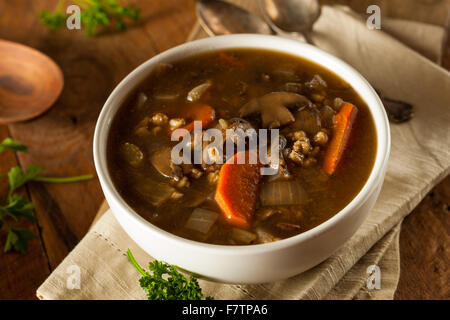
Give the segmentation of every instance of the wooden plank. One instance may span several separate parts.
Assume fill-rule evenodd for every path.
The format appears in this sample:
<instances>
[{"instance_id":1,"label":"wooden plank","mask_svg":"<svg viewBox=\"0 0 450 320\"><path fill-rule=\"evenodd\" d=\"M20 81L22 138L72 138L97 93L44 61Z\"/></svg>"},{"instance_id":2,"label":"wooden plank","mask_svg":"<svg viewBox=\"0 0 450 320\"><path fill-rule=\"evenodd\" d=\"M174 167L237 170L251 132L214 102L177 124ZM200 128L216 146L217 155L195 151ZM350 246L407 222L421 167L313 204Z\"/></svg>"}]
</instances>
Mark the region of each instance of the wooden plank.
<instances>
[{"instance_id":1,"label":"wooden plank","mask_svg":"<svg viewBox=\"0 0 450 320\"><path fill-rule=\"evenodd\" d=\"M36 289L49 274L50 272L44 248L40 236L38 227L36 222L23 221L18 224L14 223L14 226L32 231L37 237L29 241L28 253L24 255L16 252L4 253L3 250L7 235L6 227L0 228L0 299L34 299ZM12 167L17 165L17 161L13 151L5 150L0 155L0 173L7 172ZM4 178L0 179L0 199L8 194L8 180ZM0 126L0 142L8 136L8 130L6 126ZM24 198L28 198L26 188L21 188L20 193Z\"/></svg>"},{"instance_id":2,"label":"wooden plank","mask_svg":"<svg viewBox=\"0 0 450 320\"><path fill-rule=\"evenodd\" d=\"M87 38L82 32L64 30L52 32L41 26L36 17L41 8L52 9L57 1L16 0L0 2L0 38L25 43L50 55L62 67L66 82L65 88L60 98L50 112L37 119L9 127L13 136L30 146L30 154L19 156L21 165L36 164L43 165L49 175L67 175L94 172L92 156L92 134L99 111L106 98L116 84L135 67L155 54L184 41L195 21L194 0L183 1L173 0L134 1L142 10L142 22L123 33L105 33L95 38ZM448 239L442 239L434 234L441 223L448 223L448 214L436 213L440 203L446 203L448 211L449 196L446 192L440 201L433 201L426 212L421 208L428 198L406 219L401 238L402 272L397 298L435 297L440 298L448 297L448 291L445 291L448 273L443 273L439 266L448 266ZM43 240L45 244L51 266L55 267L85 233L103 198L98 182L99 181L67 185L33 184L29 187L33 200L37 205L37 214ZM32 298L37 287L49 272L43 248L38 238L30 242L30 252L25 256L15 254L7 255L0 254L0 298ZM364 11L369 2L376 5L377 1L345 0L331 1L348 4ZM0 168L3 172L16 163L12 152L6 161L3 154ZM435 250L435 257L428 254L428 247L435 240L447 250ZM422 10L420 19L429 20L430 10ZM5 128L0 128L0 137L8 135ZM0 193L5 192L6 185L0 183ZM446 67L450 68L450 45ZM37 233L39 229L31 223L30 229ZM396 16L408 14L403 8ZM450 184L448 179L441 184L449 188ZM430 212L439 217L432 220ZM435 273L436 264L440 271ZM0 232L0 240L5 235Z\"/></svg>"},{"instance_id":3,"label":"wooden plank","mask_svg":"<svg viewBox=\"0 0 450 320\"><path fill-rule=\"evenodd\" d=\"M20 154L19 159L21 165L37 164L44 167L46 175L63 176L90 173L95 173L92 154L92 139L96 121L101 108L107 97L117 83L134 68L160 51L183 42L195 20L193 0L183 2L183 6L175 0L135 2L141 8L142 22L123 33L106 32L94 38L87 37L83 31L71 31L67 30L49 31L38 22L37 16L41 9L53 7L57 1L39 1L20 0L0 3L0 38L20 42L39 49L55 60L62 69L65 79L65 87L61 96L49 112L38 118L24 123L14 124L9 127L11 135L29 146L29 154ZM56 267L59 263L85 234L103 198L97 179L87 182L61 185L31 183L29 187L32 200L36 205L36 210L51 268Z\"/></svg>"},{"instance_id":4,"label":"wooden plank","mask_svg":"<svg viewBox=\"0 0 450 320\"><path fill-rule=\"evenodd\" d=\"M429 193L426 197L403 222L400 238L401 258L401 272L399 284L395 297L397 299L450 299L450 268L450 242L449 238L450 222L450 200L450 175Z\"/></svg>"}]
</instances>

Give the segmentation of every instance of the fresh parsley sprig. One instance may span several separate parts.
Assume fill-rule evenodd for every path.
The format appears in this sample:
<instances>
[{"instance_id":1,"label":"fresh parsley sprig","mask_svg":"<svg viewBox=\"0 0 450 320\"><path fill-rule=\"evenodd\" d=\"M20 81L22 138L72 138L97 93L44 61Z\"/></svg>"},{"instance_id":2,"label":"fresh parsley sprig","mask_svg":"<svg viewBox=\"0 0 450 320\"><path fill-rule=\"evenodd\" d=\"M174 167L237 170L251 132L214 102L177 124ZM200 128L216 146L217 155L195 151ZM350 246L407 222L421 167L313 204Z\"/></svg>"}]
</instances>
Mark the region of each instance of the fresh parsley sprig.
<instances>
[{"instance_id":1,"label":"fresh parsley sprig","mask_svg":"<svg viewBox=\"0 0 450 320\"><path fill-rule=\"evenodd\" d=\"M2 150L8 149L16 151L20 151L25 152L27 151L27 147L19 143L8 137L9 138L5 138L0 144L0 153L4 151Z\"/></svg>"},{"instance_id":2,"label":"fresh parsley sprig","mask_svg":"<svg viewBox=\"0 0 450 320\"><path fill-rule=\"evenodd\" d=\"M129 6L122 6L118 0L73 0L72 2L81 7L81 23L85 28L86 32L89 36L93 36L98 26L99 27L104 27L112 24L115 25L117 30L121 31L126 28L125 20L127 19L135 21L139 21L139 9L133 8ZM65 22L68 17L68 15L64 13L63 6L66 0L59 0L57 6L53 12L42 10L39 16L41 23L54 30L64 26Z\"/></svg>"},{"instance_id":3,"label":"fresh parsley sprig","mask_svg":"<svg viewBox=\"0 0 450 320\"><path fill-rule=\"evenodd\" d=\"M60 183L82 181L92 179L92 174L73 177L45 177L39 176L44 168L33 165L29 165L24 172L19 166L12 167L8 173L0 174L0 178L8 178L9 182L9 189L7 197L0 200L0 229L5 225L8 230L8 234L4 248L4 253L13 249L23 254L27 252L28 245L28 241L36 236L30 230L20 229L10 224L13 222L18 223L21 218L32 221L35 220L34 213L34 204L22 198L19 194L14 192L29 181L51 182ZM16 151L27 152L27 147L9 138L7 138L0 143L0 153L6 149Z\"/></svg>"},{"instance_id":4,"label":"fresh parsley sprig","mask_svg":"<svg viewBox=\"0 0 450 320\"><path fill-rule=\"evenodd\" d=\"M205 298L196 278L194 277L187 278L177 270L175 266L156 260L149 263L149 270L152 274L144 270L137 262L129 249L127 251L127 256L132 264L142 276L139 281L142 288L147 295L148 300L204 300ZM212 297L206 297L206 301L212 299Z\"/></svg>"}]
</instances>

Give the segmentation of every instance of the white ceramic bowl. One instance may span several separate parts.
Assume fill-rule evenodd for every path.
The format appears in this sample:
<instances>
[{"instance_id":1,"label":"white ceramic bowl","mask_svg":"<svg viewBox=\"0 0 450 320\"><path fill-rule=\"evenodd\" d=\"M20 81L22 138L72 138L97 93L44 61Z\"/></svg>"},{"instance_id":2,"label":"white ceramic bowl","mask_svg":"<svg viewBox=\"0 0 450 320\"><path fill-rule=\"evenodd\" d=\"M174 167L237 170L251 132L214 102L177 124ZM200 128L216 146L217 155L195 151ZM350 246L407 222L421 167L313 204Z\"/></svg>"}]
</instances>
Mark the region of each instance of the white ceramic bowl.
<instances>
[{"instance_id":1,"label":"white ceramic bowl","mask_svg":"<svg viewBox=\"0 0 450 320\"><path fill-rule=\"evenodd\" d=\"M390 135L387 117L378 95L365 79L349 65L317 48L303 43L274 36L244 34L215 37L186 43L155 56L138 67L124 79L120 83L111 94L103 107L96 126L94 141L94 154L95 164L103 191L113 213L121 225L133 240L154 258L165 261L204 277L227 283L259 283L275 281L296 275L322 262L346 242L362 224L378 197L385 174L390 148ZM375 163L367 182L355 198L343 209L329 220L306 232L290 238L266 244L243 246L227 246L206 244L185 239L167 232L153 225L138 214L124 201L115 188L108 171L106 157L108 136L112 121L117 111L129 93L149 75L158 63L164 62L168 63L204 52L229 48L254 48L274 50L305 58L327 68L349 83L367 103L374 119L377 135L377 149Z\"/></svg>"}]
</instances>

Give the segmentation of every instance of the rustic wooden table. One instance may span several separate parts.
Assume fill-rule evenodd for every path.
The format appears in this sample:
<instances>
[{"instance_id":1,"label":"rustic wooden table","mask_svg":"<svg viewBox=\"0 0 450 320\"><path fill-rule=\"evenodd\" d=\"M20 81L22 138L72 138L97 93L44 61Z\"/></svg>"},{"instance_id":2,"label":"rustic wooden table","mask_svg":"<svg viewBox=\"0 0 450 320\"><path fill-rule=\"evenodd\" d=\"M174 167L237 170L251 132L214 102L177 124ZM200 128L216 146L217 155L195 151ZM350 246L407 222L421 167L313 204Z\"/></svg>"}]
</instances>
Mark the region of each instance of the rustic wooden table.
<instances>
[{"instance_id":1,"label":"rustic wooden table","mask_svg":"<svg viewBox=\"0 0 450 320\"><path fill-rule=\"evenodd\" d=\"M65 86L61 96L49 112L32 121L0 127L0 141L9 136L29 146L29 152L17 154L7 151L1 154L0 172L6 172L14 165L25 167L31 164L37 164L45 167L45 175L66 176L89 173L95 174L92 153L92 137L97 117L104 102L116 84L135 67L157 53L184 42L196 20L194 0L184 0L182 7L179 0L134 1L142 10L142 21L124 33L105 33L93 38L87 38L83 32L64 30L53 32L41 26L36 16L43 8L53 9L57 1L14 0L0 2L0 38L26 44L47 54L58 63L64 74ZM38 236L30 242L29 251L26 255L14 253L0 253L0 299L34 299L37 288L86 233L103 199L103 195L97 179L88 182L59 185L36 183L30 183L22 190L24 196L32 199L36 206L36 223L22 223ZM450 178L447 178L429 194L404 222L401 235L401 276L396 299L436 299L449 298L449 236L450 222L449 218ZM0 196L7 193L7 183L4 179L0 181ZM4 244L6 234L4 227L0 232L0 246ZM446 68L450 69L450 44L446 54ZM354 5L353 0L341 0Z\"/></svg>"}]
</instances>

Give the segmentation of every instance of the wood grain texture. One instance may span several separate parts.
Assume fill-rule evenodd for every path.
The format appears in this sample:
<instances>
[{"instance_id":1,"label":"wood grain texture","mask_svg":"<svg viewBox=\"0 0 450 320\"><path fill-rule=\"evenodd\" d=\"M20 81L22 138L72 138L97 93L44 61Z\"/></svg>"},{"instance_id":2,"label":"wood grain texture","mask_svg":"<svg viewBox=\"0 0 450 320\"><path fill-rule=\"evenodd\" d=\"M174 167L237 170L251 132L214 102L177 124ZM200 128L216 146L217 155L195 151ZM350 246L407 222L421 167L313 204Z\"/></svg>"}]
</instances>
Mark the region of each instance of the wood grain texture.
<instances>
[{"instance_id":1,"label":"wood grain texture","mask_svg":"<svg viewBox=\"0 0 450 320\"><path fill-rule=\"evenodd\" d=\"M3 247L7 236L7 232L6 228L0 228L0 299L14 299L18 298L25 299L34 299L36 289L50 273L50 269L47 260L46 253L41 240L37 224L36 222L24 221L18 224L13 223L13 226L30 230L37 236L29 242L28 253L25 255L13 252L7 254L3 253ZM0 154L0 173L7 172L12 167L17 165L17 159L12 151L6 150ZM8 180L3 178L0 181L0 197L4 197L8 192ZM9 135L7 126L0 126L0 142ZM26 188L21 188L20 195L27 199L28 197Z\"/></svg>"},{"instance_id":2,"label":"wood grain texture","mask_svg":"<svg viewBox=\"0 0 450 320\"><path fill-rule=\"evenodd\" d=\"M395 299L450 299L450 238L449 234L450 228L450 177L447 177L443 182L433 189L413 212L404 220L400 237L401 271L399 284L395 295Z\"/></svg>"},{"instance_id":3,"label":"wood grain texture","mask_svg":"<svg viewBox=\"0 0 450 320\"><path fill-rule=\"evenodd\" d=\"M29 153L17 155L22 168L34 163L45 167L44 175L66 176L90 173L95 174L92 152L92 139L96 121L101 108L107 97L118 82L137 66L161 51L184 42L195 21L194 0L183 1L183 7L178 0L150 1L134 1L141 9L142 21L122 33L105 32L94 38L87 37L83 31L71 31L67 30L51 31L40 25L37 16L41 9L51 9L56 5L56 1L17 0L0 2L0 38L25 44L40 50L55 60L62 70L65 80L65 87L59 99L47 113L33 120L9 126L9 136L29 146ZM97 179L88 182L65 184L31 183L26 187L35 205L40 234L45 248L40 250L31 248L26 256L0 253L1 262L0 299L32 298L37 287L49 273L49 268L54 269L85 234L103 199L103 195ZM2 153L2 170L7 171L13 162L4 162ZM46 255L43 266L33 271L31 267L41 263L40 257ZM20 267L14 261L31 262L30 268ZM20 282L17 290L10 286ZM5 127L1 134L8 135ZM5 240L2 232L0 239ZM34 231L39 234L37 226ZM33 240L35 247L39 244Z\"/></svg>"},{"instance_id":4,"label":"wood grain texture","mask_svg":"<svg viewBox=\"0 0 450 320\"><path fill-rule=\"evenodd\" d=\"M0 59L0 124L6 124L31 119L47 111L53 104L61 93L63 87L64 81L62 73L57 64L40 52L29 47L11 41L0 40L0 51L2 54L2 59Z\"/></svg>"},{"instance_id":5,"label":"wood grain texture","mask_svg":"<svg viewBox=\"0 0 450 320\"><path fill-rule=\"evenodd\" d=\"M174 0L128 1L142 7L142 20L123 33L105 32L94 38L87 38L83 31L50 31L40 25L36 15L42 8L51 9L56 5L56 0L35 1L31 0L0 1L0 38L29 45L45 53L55 60L62 69L65 80L65 87L59 99L50 111L34 120L9 126L9 130L0 126L0 139L9 135L30 147L29 154L20 154L18 160L21 166L36 164L46 167L45 174L58 176L95 173L92 155L92 136L98 114L107 97L116 84L135 67L157 53L184 42L196 20L193 0ZM103 199L98 180L88 182L60 185L33 183L26 189L36 204L37 225L31 223L28 227L40 236L30 242L30 252L25 256L0 253L0 299L32 299L36 289L49 273L68 253L85 234ZM448 264L449 260L448 211L450 181L448 178L433 190L434 200L428 197L406 218L401 235L402 273L396 298L403 299L430 298L448 298ZM3 153L1 157L0 172L4 172L17 163L13 153ZM349 4L360 10L365 10L368 1L372 4L378 1L339 0L332 3ZM7 186L0 180L0 194L5 194ZM446 67L450 69L450 47L448 45ZM429 21L430 12L425 10L421 19ZM0 241L3 245L5 233L0 230ZM403 1L402 14L408 13ZM445 203L448 210L441 211ZM442 13L437 12L439 20Z\"/></svg>"}]
</instances>

